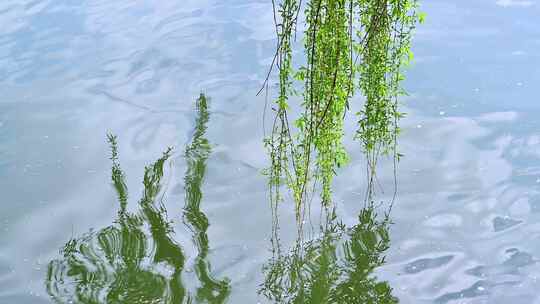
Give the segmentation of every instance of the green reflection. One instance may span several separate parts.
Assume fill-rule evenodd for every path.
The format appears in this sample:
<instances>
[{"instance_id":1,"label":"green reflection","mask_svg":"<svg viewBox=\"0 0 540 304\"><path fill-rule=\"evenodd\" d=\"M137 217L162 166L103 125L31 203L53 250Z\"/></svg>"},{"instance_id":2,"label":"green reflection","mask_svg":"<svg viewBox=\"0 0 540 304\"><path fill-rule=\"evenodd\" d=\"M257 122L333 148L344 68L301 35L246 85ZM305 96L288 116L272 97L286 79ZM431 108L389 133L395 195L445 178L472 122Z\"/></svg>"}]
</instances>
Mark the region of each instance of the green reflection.
<instances>
[{"instance_id":1,"label":"green reflection","mask_svg":"<svg viewBox=\"0 0 540 304\"><path fill-rule=\"evenodd\" d=\"M207 231L209 225L208 220L200 208L202 195L201 186L204 176L207 159L211 151L209 143L204 137L209 116L206 96L201 95L197 102L197 117L194 137L192 143L186 148L187 169L185 180L186 199L184 211L184 221L193 231L193 238L198 251L194 266L198 281L194 285L198 287L195 292L188 292L182 280L186 258L181 246L172 238L173 230L162 201L161 190L165 164L171 155L171 148L167 149L160 158L151 165L146 167L143 180L144 190L138 205L140 209L135 215L127 211L128 193L124 174L119 163L116 137L109 134L108 138L112 152L112 182L118 196L119 208L117 219L112 225L97 231L91 231L78 238L71 239L61 250L61 257L50 262L48 266L46 285L49 295L58 303L224 303L230 292L229 280L217 280L212 277L207 259L209 249Z\"/></svg>"},{"instance_id":2,"label":"green reflection","mask_svg":"<svg viewBox=\"0 0 540 304\"><path fill-rule=\"evenodd\" d=\"M221 280L217 280L212 277L207 257L209 250L207 231L209 224L208 218L200 209L200 205L202 197L201 186L205 175L206 167L206 161L211 152L211 148L208 140L204 137L207 127L206 125L209 119L208 105L207 98L201 94L196 105L198 114L195 131L191 144L186 148L185 155L188 164L188 168L185 177L185 194L184 223L193 231L193 240L198 250L198 255L195 261L195 272L201 284L197 289L195 298L198 303L225 303L230 291L229 281L227 279Z\"/></svg>"},{"instance_id":3,"label":"green reflection","mask_svg":"<svg viewBox=\"0 0 540 304\"><path fill-rule=\"evenodd\" d=\"M387 282L378 281L373 274L374 269L384 264L385 260L384 252L389 248L390 242L388 231L390 222L388 216L378 219L374 206L368 206L360 212L358 218L359 222L351 228L345 227L338 219L334 211L325 210L326 218L321 228L321 234L319 238L304 243L299 239L289 254L283 255L278 248L274 253L274 257L264 266L265 280L259 292L275 303L304 303L315 304L319 303L362 304L371 303L375 304L398 303L398 299L392 295L392 289ZM279 243L274 239L273 244Z\"/></svg>"}]
</instances>

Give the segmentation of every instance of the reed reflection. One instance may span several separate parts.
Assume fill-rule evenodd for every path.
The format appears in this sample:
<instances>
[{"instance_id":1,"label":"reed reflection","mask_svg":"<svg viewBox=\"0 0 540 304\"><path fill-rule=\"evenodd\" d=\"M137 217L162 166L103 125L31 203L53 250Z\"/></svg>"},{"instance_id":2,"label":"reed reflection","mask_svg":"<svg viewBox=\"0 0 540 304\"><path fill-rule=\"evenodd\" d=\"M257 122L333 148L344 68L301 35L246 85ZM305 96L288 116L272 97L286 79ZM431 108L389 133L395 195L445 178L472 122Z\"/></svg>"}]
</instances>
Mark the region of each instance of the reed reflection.
<instances>
[{"instance_id":1,"label":"reed reflection","mask_svg":"<svg viewBox=\"0 0 540 304\"><path fill-rule=\"evenodd\" d=\"M209 250L207 231L209 225L207 217L200 209L202 196L201 187L205 175L206 161L211 152L210 144L204 136L209 118L207 98L202 94L196 102L197 115L194 138L186 150L187 170L185 176L185 203L183 217L184 223L193 231L193 239L198 253L193 267L196 273L197 282L190 282L189 286L196 286L194 292L187 289L182 279L186 272L186 257L181 245L173 237L173 229L162 200L162 182L165 164L171 156L171 148L167 149L157 161L146 167L143 180L144 190L138 203L139 211L134 214L127 211L128 193L124 175L119 162L117 137L108 135L112 153L112 183L117 194L119 203L118 217L113 224L97 231L91 231L80 237L71 239L61 250L61 257L49 262L46 283L46 288L52 299L58 303L202 303L218 304L224 303L230 293L230 285L227 279L218 280L213 277L207 257Z\"/></svg>"}]
</instances>

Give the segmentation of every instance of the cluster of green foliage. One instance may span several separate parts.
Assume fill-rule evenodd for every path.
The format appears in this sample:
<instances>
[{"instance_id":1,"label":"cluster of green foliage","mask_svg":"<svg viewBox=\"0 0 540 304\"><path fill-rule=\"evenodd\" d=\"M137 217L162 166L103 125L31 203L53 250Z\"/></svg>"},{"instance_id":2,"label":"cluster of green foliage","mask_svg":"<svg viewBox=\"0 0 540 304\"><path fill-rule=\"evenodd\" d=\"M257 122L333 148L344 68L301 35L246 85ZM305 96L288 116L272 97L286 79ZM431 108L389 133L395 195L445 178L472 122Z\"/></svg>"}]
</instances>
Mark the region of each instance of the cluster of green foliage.
<instances>
[{"instance_id":1,"label":"cluster of green foliage","mask_svg":"<svg viewBox=\"0 0 540 304\"><path fill-rule=\"evenodd\" d=\"M348 155L343 145L344 121L352 97L358 89L366 98L362 110L357 113L358 127L355 137L360 143L368 161L368 194L370 198L378 157L382 154L393 156L395 161L400 157L396 149L396 139L399 132L398 121L402 116L398 108L398 97L404 93L399 84L403 80L402 67L413 57L410 48L412 31L423 16L417 12L418 6L417 0L310 0L302 4L300 0L283 0L278 3L274 2L274 19L278 38L276 52L273 64L279 68L279 94L273 108L275 114L270 135L264 140L271 160L271 165L266 172L271 190L271 201L275 204L282 199L280 189L284 184L291 188L299 217L308 197L309 185L321 182L321 200L327 207L331 200L331 185L337 169L347 163ZM304 48L306 64L297 68L293 63L293 47L299 16L305 16ZM290 97L302 95L301 113L293 119L289 118L291 111L289 105ZM299 87L303 87L303 93L296 92ZM302 7L304 14L300 14Z\"/></svg>"}]
</instances>

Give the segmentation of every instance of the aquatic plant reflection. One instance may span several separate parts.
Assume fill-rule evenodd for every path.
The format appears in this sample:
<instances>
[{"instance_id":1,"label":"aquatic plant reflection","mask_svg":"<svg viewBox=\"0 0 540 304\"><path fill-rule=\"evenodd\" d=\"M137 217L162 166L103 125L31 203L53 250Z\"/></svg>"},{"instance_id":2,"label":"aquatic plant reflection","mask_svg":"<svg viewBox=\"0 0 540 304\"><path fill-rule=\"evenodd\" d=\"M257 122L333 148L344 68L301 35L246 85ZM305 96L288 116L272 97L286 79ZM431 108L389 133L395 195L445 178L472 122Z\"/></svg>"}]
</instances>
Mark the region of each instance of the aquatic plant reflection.
<instances>
[{"instance_id":1,"label":"aquatic plant reflection","mask_svg":"<svg viewBox=\"0 0 540 304\"><path fill-rule=\"evenodd\" d=\"M207 159L211 151L209 143L204 137L209 116L206 96L201 95L197 102L197 117L194 137L185 154L188 166L185 178L186 199L183 219L193 232L193 237L198 253L194 267L198 281L195 293L188 291L182 280L185 269L186 258L181 245L172 237L173 230L160 196L165 164L171 155L171 148L167 149L159 159L151 165L146 167L143 180L144 190L138 204L140 209L135 215L127 211L128 193L124 174L119 164L117 138L109 134L108 138L112 151L112 181L119 199L119 211L115 223L98 231L92 231L78 238L71 239L61 250L61 258L49 262L46 283L46 288L50 296L58 303L225 303L231 289L227 279L217 280L212 277L207 257L209 249L208 238L206 232L209 225L208 220L200 208L202 195L201 186L204 177Z\"/></svg>"},{"instance_id":2,"label":"aquatic plant reflection","mask_svg":"<svg viewBox=\"0 0 540 304\"><path fill-rule=\"evenodd\" d=\"M389 248L390 243L388 228L390 223L388 215L378 218L375 208L371 205L362 210L358 217L358 223L351 228L345 227L339 220L333 210L326 210L326 219L321 227L321 236L303 244L300 237L289 254L283 255L278 248L274 253L274 257L264 266L265 280L259 292L275 303L309 303L370 304L398 303L398 299L392 295L392 289L387 282L378 281L372 272L378 267L384 264L385 260L384 252Z\"/></svg>"}]
</instances>

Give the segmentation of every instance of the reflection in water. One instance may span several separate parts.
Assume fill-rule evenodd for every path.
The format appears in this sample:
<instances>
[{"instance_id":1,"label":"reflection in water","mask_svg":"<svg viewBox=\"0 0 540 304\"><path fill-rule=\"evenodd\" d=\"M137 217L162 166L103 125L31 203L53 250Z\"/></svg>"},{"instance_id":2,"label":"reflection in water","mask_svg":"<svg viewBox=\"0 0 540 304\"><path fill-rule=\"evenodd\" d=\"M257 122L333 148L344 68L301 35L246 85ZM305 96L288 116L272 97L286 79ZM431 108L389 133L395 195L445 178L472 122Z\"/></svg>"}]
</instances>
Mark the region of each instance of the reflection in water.
<instances>
[{"instance_id":1,"label":"reflection in water","mask_svg":"<svg viewBox=\"0 0 540 304\"><path fill-rule=\"evenodd\" d=\"M185 192L184 223L193 231L193 239L198 251L198 255L195 261L195 270L201 285L197 290L195 299L197 303L224 303L230 293L229 281L227 279L218 281L211 276L210 271L210 265L206 259L209 251L208 237L206 232L209 226L208 218L200 209L200 205L202 197L201 186L206 170L206 160L211 152L211 148L208 141L204 136L206 132L209 116L207 100L202 93L196 104L198 114L195 131L192 142L186 149L185 156L188 163L188 168L185 177Z\"/></svg>"},{"instance_id":2,"label":"reflection in water","mask_svg":"<svg viewBox=\"0 0 540 304\"><path fill-rule=\"evenodd\" d=\"M185 178L186 196L184 221L193 231L193 238L198 251L195 268L199 284L194 295L187 291L182 281L182 275L186 259L181 246L172 237L173 230L167 217L166 210L159 197L165 162L170 158L171 152L170 148L153 164L145 168L143 195L139 202L140 212L134 215L127 211L128 191L125 181L125 177L118 160L116 136L109 136L112 152L112 180L120 203L118 217L114 224L98 231L92 231L78 238L71 239L61 250L62 258L50 262L45 285L49 294L57 303L224 303L230 292L229 280L215 280L210 273L210 265L206 260L209 249L207 234L208 220L200 210L201 186L205 172L205 163L211 151L209 143L204 137L209 116L206 96L201 95L197 102L197 117L195 134L192 143L186 148L186 156L188 167Z\"/></svg>"},{"instance_id":3,"label":"reflection in water","mask_svg":"<svg viewBox=\"0 0 540 304\"><path fill-rule=\"evenodd\" d=\"M303 244L299 239L291 252L287 255L281 255L279 248L274 251L274 256L265 267L265 280L259 292L275 303L331 303L350 304L371 303L375 304L390 303L398 303L398 299L392 295L392 289L387 282L380 282L373 275L374 269L384 264L385 260L384 252L389 248L390 243L388 229L390 223L388 216L378 220L375 208L371 205L361 211L358 218L359 222L353 228L348 228L340 222L334 211L326 211L326 220L321 227L321 233L320 237Z\"/></svg>"}]
</instances>

